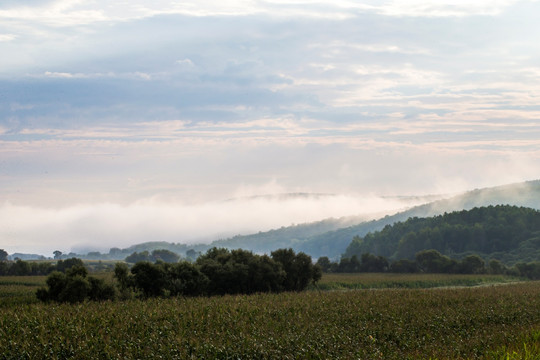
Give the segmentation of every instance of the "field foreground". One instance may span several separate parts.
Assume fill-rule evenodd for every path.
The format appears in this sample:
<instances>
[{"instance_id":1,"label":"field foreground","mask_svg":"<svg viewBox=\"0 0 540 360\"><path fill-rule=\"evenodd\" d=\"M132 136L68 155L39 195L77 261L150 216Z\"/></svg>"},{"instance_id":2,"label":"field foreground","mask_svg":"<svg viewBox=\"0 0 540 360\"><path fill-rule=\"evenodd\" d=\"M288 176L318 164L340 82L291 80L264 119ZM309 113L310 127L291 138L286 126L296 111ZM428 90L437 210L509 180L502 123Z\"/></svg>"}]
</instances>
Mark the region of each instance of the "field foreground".
<instances>
[{"instance_id":1,"label":"field foreground","mask_svg":"<svg viewBox=\"0 0 540 360\"><path fill-rule=\"evenodd\" d=\"M504 359L540 359L540 281L474 288L415 290L405 289L312 292L237 296L136 300L117 302L70 304L28 304L5 306L0 315L0 359L75 358L124 358L216 358L227 359L240 358L383 359L448 359L471 358Z\"/></svg>"}]
</instances>

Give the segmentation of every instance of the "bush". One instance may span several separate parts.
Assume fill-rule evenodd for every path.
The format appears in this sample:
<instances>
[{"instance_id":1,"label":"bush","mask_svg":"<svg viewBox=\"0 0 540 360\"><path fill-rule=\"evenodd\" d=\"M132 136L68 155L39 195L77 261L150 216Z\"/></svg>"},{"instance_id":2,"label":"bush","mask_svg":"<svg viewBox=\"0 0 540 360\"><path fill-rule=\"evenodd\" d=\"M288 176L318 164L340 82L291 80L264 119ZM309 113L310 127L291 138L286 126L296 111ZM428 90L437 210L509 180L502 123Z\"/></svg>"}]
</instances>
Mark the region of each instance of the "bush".
<instances>
[{"instance_id":1,"label":"bush","mask_svg":"<svg viewBox=\"0 0 540 360\"><path fill-rule=\"evenodd\" d=\"M93 277L88 277L86 268L77 265L68 269L65 273L57 271L52 272L48 277L46 281L48 288L41 288L36 291L36 297L41 301L46 302L50 301L75 303L87 300L111 300L115 298L116 294L115 290L113 286L105 283L102 279L98 279Z\"/></svg>"}]
</instances>

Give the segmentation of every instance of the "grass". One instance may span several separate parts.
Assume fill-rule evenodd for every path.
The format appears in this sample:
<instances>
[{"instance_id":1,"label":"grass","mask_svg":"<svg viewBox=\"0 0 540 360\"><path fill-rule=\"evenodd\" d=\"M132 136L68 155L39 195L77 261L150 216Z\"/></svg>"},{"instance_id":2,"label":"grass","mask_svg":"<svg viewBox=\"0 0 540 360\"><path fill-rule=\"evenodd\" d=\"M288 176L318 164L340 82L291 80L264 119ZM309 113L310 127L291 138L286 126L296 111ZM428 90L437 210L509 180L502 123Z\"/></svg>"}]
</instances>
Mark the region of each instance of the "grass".
<instances>
[{"instance_id":1,"label":"grass","mask_svg":"<svg viewBox=\"0 0 540 360\"><path fill-rule=\"evenodd\" d=\"M37 289L45 285L46 276L0 276L0 308L13 305L28 304L37 303L38 301L35 295Z\"/></svg>"},{"instance_id":2,"label":"grass","mask_svg":"<svg viewBox=\"0 0 540 360\"><path fill-rule=\"evenodd\" d=\"M501 275L490 275L480 274L476 275L462 274L403 274L381 273L366 273L344 274L341 273L337 274L324 274L322 280L315 286L310 289L331 290L375 289L390 288L401 288L416 289L459 286L475 286L493 284L509 283L519 281L519 278Z\"/></svg>"},{"instance_id":3,"label":"grass","mask_svg":"<svg viewBox=\"0 0 540 360\"><path fill-rule=\"evenodd\" d=\"M46 304L28 303L4 305L0 314L0 359L69 358L112 358L135 359L150 358L183 359L187 358L204 359L414 359L540 359L540 282L524 282L503 286L491 286L467 288L332 291L193 298L158 299L76 304ZM389 280L386 276L369 274L361 281L376 284ZM354 277L342 275L354 283ZM324 282L335 278L325 277Z\"/></svg>"}]
</instances>

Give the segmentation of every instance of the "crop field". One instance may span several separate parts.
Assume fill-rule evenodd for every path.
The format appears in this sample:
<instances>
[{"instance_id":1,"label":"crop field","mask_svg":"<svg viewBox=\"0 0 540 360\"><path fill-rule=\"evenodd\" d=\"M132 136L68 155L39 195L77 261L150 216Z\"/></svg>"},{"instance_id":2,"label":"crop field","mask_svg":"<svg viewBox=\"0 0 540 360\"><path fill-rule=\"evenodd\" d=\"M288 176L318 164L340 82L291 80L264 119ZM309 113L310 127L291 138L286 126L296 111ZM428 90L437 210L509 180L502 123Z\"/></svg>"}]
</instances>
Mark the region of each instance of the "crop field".
<instances>
[{"instance_id":1,"label":"crop field","mask_svg":"<svg viewBox=\"0 0 540 360\"><path fill-rule=\"evenodd\" d=\"M87 302L79 304L4 303L0 313L0 359L77 358L113 358L134 359L147 358L294 359L502 359L540 359L540 281L470 288L362 290L342 291L308 291L299 293L261 294L246 296L230 296L137 300L110 302ZM32 284L30 280L20 278L20 283ZM22 285L29 295L30 285ZM0 291L4 292L8 286L0 285ZM2 285L9 281L0 279Z\"/></svg>"},{"instance_id":2,"label":"crop field","mask_svg":"<svg viewBox=\"0 0 540 360\"><path fill-rule=\"evenodd\" d=\"M0 309L5 306L11 305L37 303L38 301L34 295L37 289L45 285L46 276L0 276Z\"/></svg>"},{"instance_id":3,"label":"crop field","mask_svg":"<svg viewBox=\"0 0 540 360\"><path fill-rule=\"evenodd\" d=\"M323 274L323 278L315 285L310 289L330 290L363 289L400 288L418 289L429 288L459 286L476 286L517 282L519 278L502 275L493 275L477 274L479 275L465 274L461 275L455 274L404 274L382 273L355 273L351 274L335 273Z\"/></svg>"}]
</instances>

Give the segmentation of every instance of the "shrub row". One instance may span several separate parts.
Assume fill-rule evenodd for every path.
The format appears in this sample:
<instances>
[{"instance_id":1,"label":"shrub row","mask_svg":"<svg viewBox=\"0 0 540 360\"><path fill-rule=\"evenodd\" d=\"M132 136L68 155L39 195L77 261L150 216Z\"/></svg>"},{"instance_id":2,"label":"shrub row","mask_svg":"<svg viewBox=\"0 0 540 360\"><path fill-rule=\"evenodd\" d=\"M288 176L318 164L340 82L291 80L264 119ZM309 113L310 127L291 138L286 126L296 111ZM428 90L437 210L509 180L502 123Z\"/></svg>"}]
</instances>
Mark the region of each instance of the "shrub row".
<instances>
[{"instance_id":1,"label":"shrub row","mask_svg":"<svg viewBox=\"0 0 540 360\"><path fill-rule=\"evenodd\" d=\"M326 257L322 257L318 259L317 263L324 272L339 273L378 272L405 273L439 273L462 274L502 274L525 277L531 279L540 279L540 262L522 263L517 263L513 268L508 268L500 261L493 259L486 265L483 259L477 255L469 255L460 260L453 259L440 253L436 249L419 251L415 256L415 260L403 259L394 261L390 263L388 259L383 256L378 256L367 253L363 253L360 260L355 254L351 257L342 257L339 262L332 262Z\"/></svg>"},{"instance_id":2,"label":"shrub row","mask_svg":"<svg viewBox=\"0 0 540 360\"><path fill-rule=\"evenodd\" d=\"M249 294L263 292L302 291L310 284L318 281L322 274L319 266L313 264L311 257L303 253L296 254L292 249L280 249L272 252L271 256L254 254L250 251L240 249L231 251L223 248L212 248L198 258L195 263L181 262L172 264L161 261L154 263L146 261L138 262L130 269L125 263L117 263L114 272L116 287L106 283L101 279L89 277L84 267L74 267L65 273L53 272L47 279L47 288L38 289L37 296L41 301L76 302L87 300L106 300L113 299L118 295L122 298L129 298L135 295L145 298L154 297L241 294Z\"/></svg>"}]
</instances>

